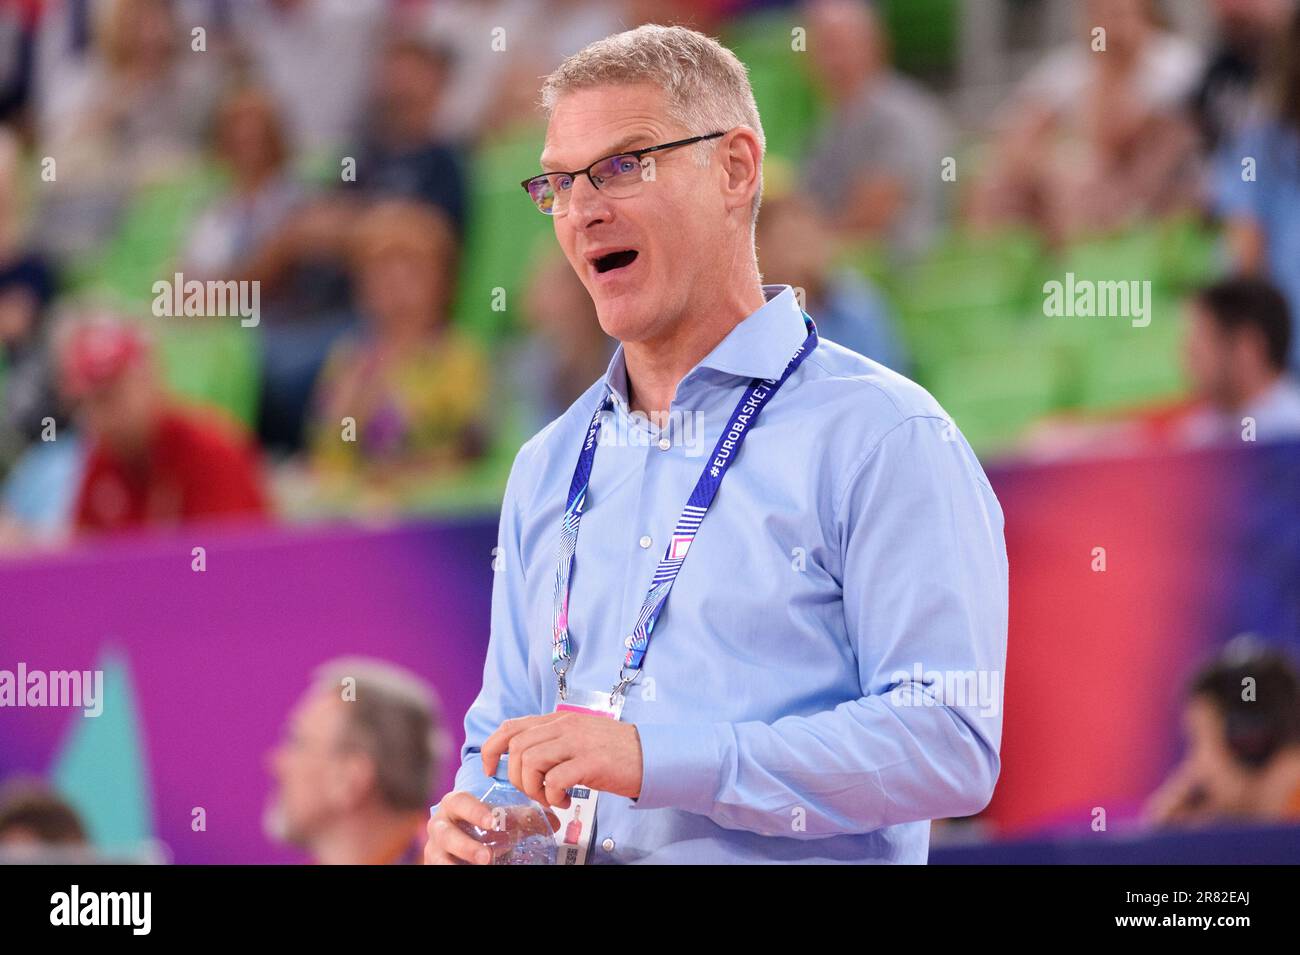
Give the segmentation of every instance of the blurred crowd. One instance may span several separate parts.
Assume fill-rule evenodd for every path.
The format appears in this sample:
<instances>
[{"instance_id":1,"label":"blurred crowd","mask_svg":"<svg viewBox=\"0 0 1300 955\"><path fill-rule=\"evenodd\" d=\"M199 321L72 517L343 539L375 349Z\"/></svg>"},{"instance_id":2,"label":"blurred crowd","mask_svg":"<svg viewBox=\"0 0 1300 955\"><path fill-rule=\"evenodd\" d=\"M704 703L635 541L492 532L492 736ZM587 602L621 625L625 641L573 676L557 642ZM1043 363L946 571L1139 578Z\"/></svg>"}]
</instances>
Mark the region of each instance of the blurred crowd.
<instances>
[{"instance_id":1,"label":"blurred crowd","mask_svg":"<svg viewBox=\"0 0 1300 955\"><path fill-rule=\"evenodd\" d=\"M11 550L82 535L217 518L269 521L349 514L383 515L496 503L514 451L604 372L615 344L601 332L591 301L517 183L535 170L544 124L535 102L540 77L591 40L648 21L683 23L722 36L750 66L771 145L757 240L765 281L798 287L822 333L930 386L981 452L1050 456L1238 440L1246 417L1256 441L1300 437L1300 337L1292 329L1300 298L1300 15L1293 0L1205 0L1206 37L1183 36L1155 0L1087 0L1076 5L1072 36L1017 80L993 114L958 117L955 67L905 71L896 60L900 3L589 0L7 0L0 14L0 546ZM988 336L978 356L966 353L974 306L1041 310L1041 291L978 304L961 275L993 280L1014 262L1008 237L1027 237L1038 262L1166 223L1186 223L1212 247L1211 265L1179 286L1178 389L1135 390L1101 414L1054 378L1041 406L1012 395L1028 419L995 442L964 416L969 363L997 368L998 384L1041 377ZM920 301L936 294L931 275L947 276L951 299L942 315ZM954 24L973 15L954 0L927 5Z\"/></svg>"},{"instance_id":2,"label":"blurred crowd","mask_svg":"<svg viewBox=\"0 0 1300 955\"><path fill-rule=\"evenodd\" d=\"M261 827L267 840L302 854L309 862L327 864L419 864L423 859L428 809L442 794L435 785L456 755L436 691L411 671L386 661L362 656L331 660L318 667L284 721L279 739L263 760L270 782ZM1230 640L1217 657L1205 662L1186 686L1181 706L1187 750L1145 805L1139 825L1156 829L1300 824L1300 673L1288 656L1245 634ZM168 861L170 849L160 845L120 846L104 851L72 803L39 777L17 775L0 784L0 862ZM935 821L931 843L942 846L987 836L975 819Z\"/></svg>"}]
</instances>

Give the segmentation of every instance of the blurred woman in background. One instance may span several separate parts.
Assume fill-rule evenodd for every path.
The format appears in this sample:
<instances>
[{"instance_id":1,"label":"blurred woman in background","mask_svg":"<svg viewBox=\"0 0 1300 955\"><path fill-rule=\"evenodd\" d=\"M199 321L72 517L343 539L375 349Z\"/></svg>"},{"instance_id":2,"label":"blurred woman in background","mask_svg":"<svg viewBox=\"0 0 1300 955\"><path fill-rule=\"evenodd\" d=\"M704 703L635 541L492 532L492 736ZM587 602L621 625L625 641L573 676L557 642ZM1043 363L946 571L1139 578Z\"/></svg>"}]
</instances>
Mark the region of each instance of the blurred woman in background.
<instances>
[{"instance_id":1,"label":"blurred woman in background","mask_svg":"<svg viewBox=\"0 0 1300 955\"><path fill-rule=\"evenodd\" d=\"M1025 79L1006 111L1002 130L992 146L991 167L970 198L969 215L976 226L986 228L1012 223L1032 225L1057 244L1191 206L1196 197L1196 135L1185 109L1200 71L1200 56L1190 43L1161 28L1150 0L1090 0L1081 6L1080 35L1066 47L1053 52Z\"/></svg>"},{"instance_id":2,"label":"blurred woman in background","mask_svg":"<svg viewBox=\"0 0 1300 955\"><path fill-rule=\"evenodd\" d=\"M425 204L390 199L372 206L358 223L353 238L353 269L362 315L361 333L341 340L332 351L318 384L310 438L312 464L327 490L363 493L363 504L398 503L441 479L456 474L484 451L490 368L481 347L449 325L448 310L457 257L454 233L447 217Z\"/></svg>"}]
</instances>

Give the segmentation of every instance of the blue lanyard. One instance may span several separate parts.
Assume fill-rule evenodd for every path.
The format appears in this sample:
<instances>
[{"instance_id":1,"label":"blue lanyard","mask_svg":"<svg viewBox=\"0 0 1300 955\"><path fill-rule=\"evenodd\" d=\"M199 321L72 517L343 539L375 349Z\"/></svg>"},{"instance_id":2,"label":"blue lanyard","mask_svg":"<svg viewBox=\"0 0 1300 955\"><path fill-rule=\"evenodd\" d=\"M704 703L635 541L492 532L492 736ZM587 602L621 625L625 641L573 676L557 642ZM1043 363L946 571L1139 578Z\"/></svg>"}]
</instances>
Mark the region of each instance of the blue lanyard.
<instances>
[{"instance_id":1,"label":"blue lanyard","mask_svg":"<svg viewBox=\"0 0 1300 955\"><path fill-rule=\"evenodd\" d=\"M812 318L803 313L808 334L778 380L754 378L733 411L682 512L641 607L632 635L624 640L626 651L619 678L611 693L611 704L639 674L652 632L693 540L728 470L761 411L818 343L818 337ZM568 627L570 585L579 529L603 415L613 407L613 396L607 392L591 419L570 486L562 521L553 606L553 669L556 674L559 700L565 700L567 692L566 674L571 658L571 643Z\"/></svg>"}]
</instances>

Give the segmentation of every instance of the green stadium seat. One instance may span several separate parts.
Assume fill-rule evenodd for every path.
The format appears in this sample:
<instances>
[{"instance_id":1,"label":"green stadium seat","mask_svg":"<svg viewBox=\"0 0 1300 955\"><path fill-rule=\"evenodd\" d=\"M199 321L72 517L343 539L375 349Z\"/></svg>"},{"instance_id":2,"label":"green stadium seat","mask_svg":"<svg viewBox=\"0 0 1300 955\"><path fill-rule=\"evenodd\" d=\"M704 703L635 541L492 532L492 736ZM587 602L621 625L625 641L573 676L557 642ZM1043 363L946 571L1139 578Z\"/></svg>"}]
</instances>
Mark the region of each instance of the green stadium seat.
<instances>
[{"instance_id":1,"label":"green stadium seat","mask_svg":"<svg viewBox=\"0 0 1300 955\"><path fill-rule=\"evenodd\" d=\"M151 319L149 323L157 336L159 356L167 383L174 392L192 401L218 407L234 419L251 428L255 427L259 399L260 337L255 328L244 328L233 318Z\"/></svg>"},{"instance_id":2,"label":"green stadium seat","mask_svg":"<svg viewBox=\"0 0 1300 955\"><path fill-rule=\"evenodd\" d=\"M526 264L541 237L553 233L552 221L532 207L519 182L537 170L544 133L532 127L480 148L472 158L468 219L456 301L453 307L454 320L463 327L490 343L520 324L520 300L527 281ZM504 291L503 310L496 310L498 288Z\"/></svg>"},{"instance_id":3,"label":"green stadium seat","mask_svg":"<svg viewBox=\"0 0 1300 955\"><path fill-rule=\"evenodd\" d=\"M169 180L144 187L127 206L118 232L97 256L69 264L66 282L69 290L105 296L132 310L148 306L153 297L152 287L157 280L170 278L187 231L197 216L216 194L217 180L212 170L194 169Z\"/></svg>"},{"instance_id":4,"label":"green stadium seat","mask_svg":"<svg viewBox=\"0 0 1300 955\"><path fill-rule=\"evenodd\" d=\"M995 453L1012 445L1034 421L1060 408L1060 357L1056 350L1030 335L1031 340L1012 346L947 356L930 367L925 384L950 415L974 450L981 454Z\"/></svg>"},{"instance_id":5,"label":"green stadium seat","mask_svg":"<svg viewBox=\"0 0 1300 955\"><path fill-rule=\"evenodd\" d=\"M823 107L803 58L813 54L792 50L793 28L799 25L797 17L786 11L765 11L740 18L729 24L720 38L748 68L752 87L763 124L768 154L796 162L803 157L823 111Z\"/></svg>"}]
</instances>

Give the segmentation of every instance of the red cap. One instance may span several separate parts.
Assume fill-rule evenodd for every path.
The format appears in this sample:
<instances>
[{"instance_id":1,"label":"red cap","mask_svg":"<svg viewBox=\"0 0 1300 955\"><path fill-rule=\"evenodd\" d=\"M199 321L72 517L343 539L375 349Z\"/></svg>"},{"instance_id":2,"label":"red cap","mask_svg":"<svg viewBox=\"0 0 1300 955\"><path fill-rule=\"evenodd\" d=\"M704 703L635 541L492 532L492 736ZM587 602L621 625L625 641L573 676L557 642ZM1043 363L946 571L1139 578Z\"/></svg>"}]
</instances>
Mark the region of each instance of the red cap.
<instances>
[{"instance_id":1,"label":"red cap","mask_svg":"<svg viewBox=\"0 0 1300 955\"><path fill-rule=\"evenodd\" d=\"M59 357L64 392L71 398L77 399L115 380L126 370L139 364L149 355L150 347L146 333L139 327L108 315L98 315L76 322L61 345Z\"/></svg>"}]
</instances>

